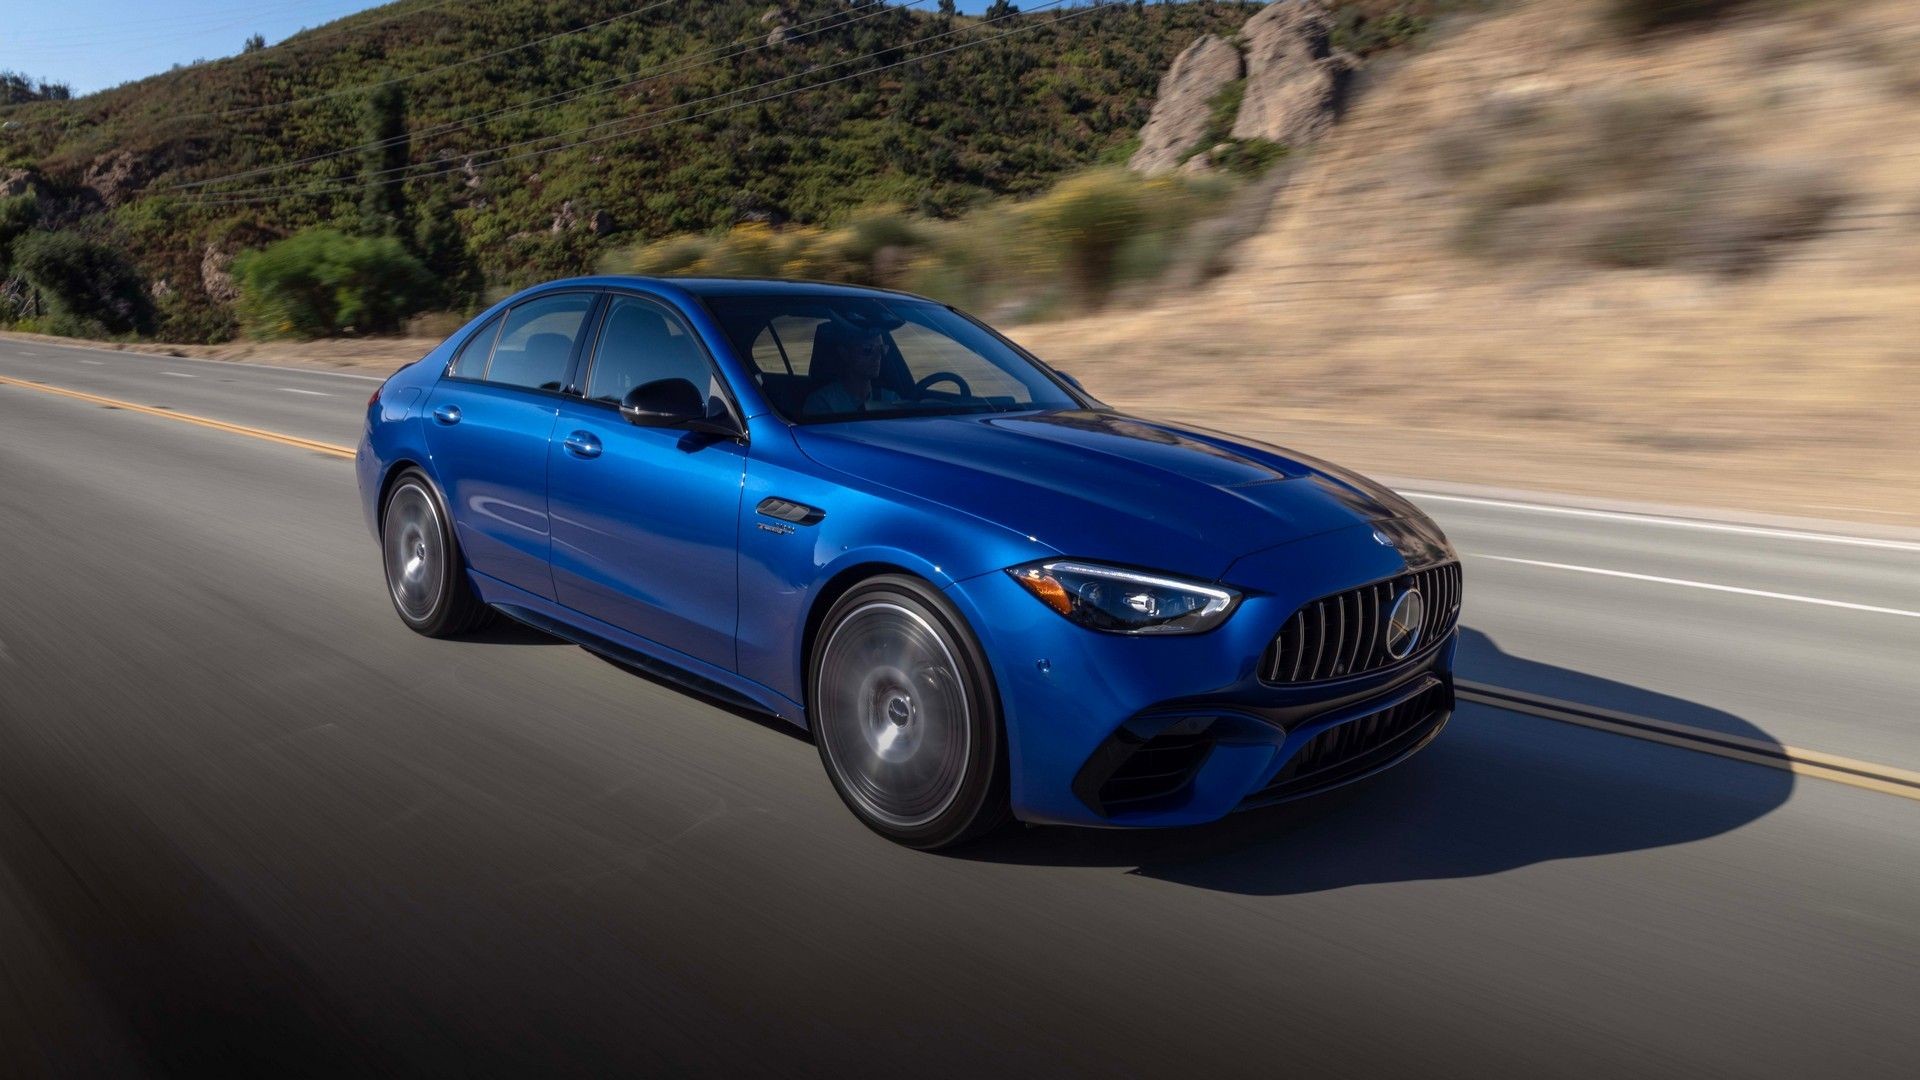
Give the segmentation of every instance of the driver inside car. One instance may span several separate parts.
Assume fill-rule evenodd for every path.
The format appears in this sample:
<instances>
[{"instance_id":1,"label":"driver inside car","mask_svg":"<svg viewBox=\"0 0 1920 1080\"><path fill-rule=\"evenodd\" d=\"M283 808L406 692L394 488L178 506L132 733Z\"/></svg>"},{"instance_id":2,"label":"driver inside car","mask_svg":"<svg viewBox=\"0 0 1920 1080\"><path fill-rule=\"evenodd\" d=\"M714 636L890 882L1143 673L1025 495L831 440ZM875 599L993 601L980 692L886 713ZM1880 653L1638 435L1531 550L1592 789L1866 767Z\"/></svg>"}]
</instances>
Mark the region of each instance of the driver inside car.
<instances>
[{"instance_id":1,"label":"driver inside car","mask_svg":"<svg viewBox=\"0 0 1920 1080\"><path fill-rule=\"evenodd\" d=\"M809 394L803 405L803 413L810 416L847 415L898 405L904 400L899 394L876 383L888 345L881 332L860 328L847 328L818 344L812 362L813 371L827 380Z\"/></svg>"}]
</instances>

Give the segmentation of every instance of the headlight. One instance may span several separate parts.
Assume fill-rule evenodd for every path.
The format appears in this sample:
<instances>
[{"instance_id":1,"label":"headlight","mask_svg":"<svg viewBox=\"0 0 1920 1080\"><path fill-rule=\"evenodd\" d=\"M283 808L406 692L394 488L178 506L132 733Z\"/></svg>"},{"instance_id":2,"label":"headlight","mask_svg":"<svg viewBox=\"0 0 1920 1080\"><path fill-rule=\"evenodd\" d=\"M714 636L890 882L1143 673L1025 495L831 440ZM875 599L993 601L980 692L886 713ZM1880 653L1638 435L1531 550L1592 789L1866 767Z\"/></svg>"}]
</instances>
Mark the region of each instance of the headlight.
<instances>
[{"instance_id":1,"label":"headlight","mask_svg":"<svg viewBox=\"0 0 1920 1080\"><path fill-rule=\"evenodd\" d=\"M1126 634L1169 634L1202 632L1214 628L1226 619L1239 598L1233 591L1197 582L1151 575L1125 569L1071 561L1050 561L1013 567L1007 571L1040 602L1071 621L1095 630Z\"/></svg>"}]
</instances>

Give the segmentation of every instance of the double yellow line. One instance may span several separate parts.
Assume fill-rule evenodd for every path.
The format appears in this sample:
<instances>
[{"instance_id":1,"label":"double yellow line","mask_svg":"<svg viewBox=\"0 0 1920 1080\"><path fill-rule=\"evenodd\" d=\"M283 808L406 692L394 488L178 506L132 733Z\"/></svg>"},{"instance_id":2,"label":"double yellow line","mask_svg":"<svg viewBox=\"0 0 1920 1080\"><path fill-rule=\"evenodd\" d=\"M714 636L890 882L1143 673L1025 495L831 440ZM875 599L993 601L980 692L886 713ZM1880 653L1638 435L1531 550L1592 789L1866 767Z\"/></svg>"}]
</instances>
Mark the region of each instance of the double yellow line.
<instances>
[{"instance_id":1,"label":"double yellow line","mask_svg":"<svg viewBox=\"0 0 1920 1080\"><path fill-rule=\"evenodd\" d=\"M1455 682L1460 700L1764 766L1920 801L1920 772L1641 716L1462 680Z\"/></svg>"},{"instance_id":2,"label":"double yellow line","mask_svg":"<svg viewBox=\"0 0 1920 1080\"><path fill-rule=\"evenodd\" d=\"M308 450L335 457L352 460L355 451L349 448L180 412L118 400L75 390L22 380L0 375L0 384L38 391L107 407L168 419Z\"/></svg>"},{"instance_id":3,"label":"double yellow line","mask_svg":"<svg viewBox=\"0 0 1920 1080\"><path fill-rule=\"evenodd\" d=\"M1460 699L1506 710L1777 769L1909 799L1920 801L1920 773L1820 752L1534 695L1462 680L1456 684ZM12 386L282 444L344 459L355 457L350 448L44 384L0 376L0 385Z\"/></svg>"}]
</instances>

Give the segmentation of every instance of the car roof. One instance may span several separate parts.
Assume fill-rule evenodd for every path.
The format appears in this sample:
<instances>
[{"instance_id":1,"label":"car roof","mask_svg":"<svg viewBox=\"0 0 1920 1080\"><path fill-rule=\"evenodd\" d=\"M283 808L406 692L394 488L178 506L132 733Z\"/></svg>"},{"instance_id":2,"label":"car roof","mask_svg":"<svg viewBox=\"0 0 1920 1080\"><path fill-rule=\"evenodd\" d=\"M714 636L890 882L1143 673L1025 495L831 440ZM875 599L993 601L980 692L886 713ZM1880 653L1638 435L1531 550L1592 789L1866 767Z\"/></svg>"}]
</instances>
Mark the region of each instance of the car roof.
<instances>
[{"instance_id":1,"label":"car roof","mask_svg":"<svg viewBox=\"0 0 1920 1080\"><path fill-rule=\"evenodd\" d=\"M697 297L793 295L820 296L868 296L912 299L929 302L927 298L895 290L824 282L762 278L698 277L658 277L627 275L606 275L568 279L547 283L540 288L568 286L616 287L624 284L677 289Z\"/></svg>"}]
</instances>

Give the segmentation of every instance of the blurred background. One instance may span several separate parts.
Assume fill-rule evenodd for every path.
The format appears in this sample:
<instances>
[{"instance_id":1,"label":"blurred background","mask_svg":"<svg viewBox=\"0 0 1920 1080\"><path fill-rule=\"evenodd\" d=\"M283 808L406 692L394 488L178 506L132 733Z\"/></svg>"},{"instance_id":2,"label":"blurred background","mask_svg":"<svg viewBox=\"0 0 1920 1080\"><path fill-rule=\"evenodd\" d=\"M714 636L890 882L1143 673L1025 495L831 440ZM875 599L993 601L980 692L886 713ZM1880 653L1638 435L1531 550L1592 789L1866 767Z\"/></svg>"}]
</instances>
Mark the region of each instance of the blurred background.
<instances>
[{"instance_id":1,"label":"blurred background","mask_svg":"<svg viewBox=\"0 0 1920 1080\"><path fill-rule=\"evenodd\" d=\"M918 0L8 0L0 9L0 1075L1119 1075L1477 1077L1920 1075L1920 419L1920 5L1911 0L1277 0L1273 3ZM1442 738L1401 767L1331 795L1164 834L1021 828L939 857L888 845L845 813L804 736L510 625L456 642L418 637L394 617L348 463L377 383L514 288L594 272L800 276L906 288L968 308L1119 407L1269 440L1386 479L1445 527L1464 563L1459 707Z\"/></svg>"},{"instance_id":2,"label":"blurred background","mask_svg":"<svg viewBox=\"0 0 1920 1080\"><path fill-rule=\"evenodd\" d=\"M1392 474L1904 524L1920 523L1920 304L1920 9L1899 0L1371 0L1275 3L637 3L621 0L295 5L250 11L202 2L142 17L90 0L36 11L1 38L0 185L0 325L18 331L167 344L189 353L389 368L414 357L493 297L551 276L599 271L800 276L909 288L971 309L1117 404L1280 439ZM180 51L223 44L240 52L105 86ZM293 33L295 19L346 16Z\"/></svg>"}]
</instances>

